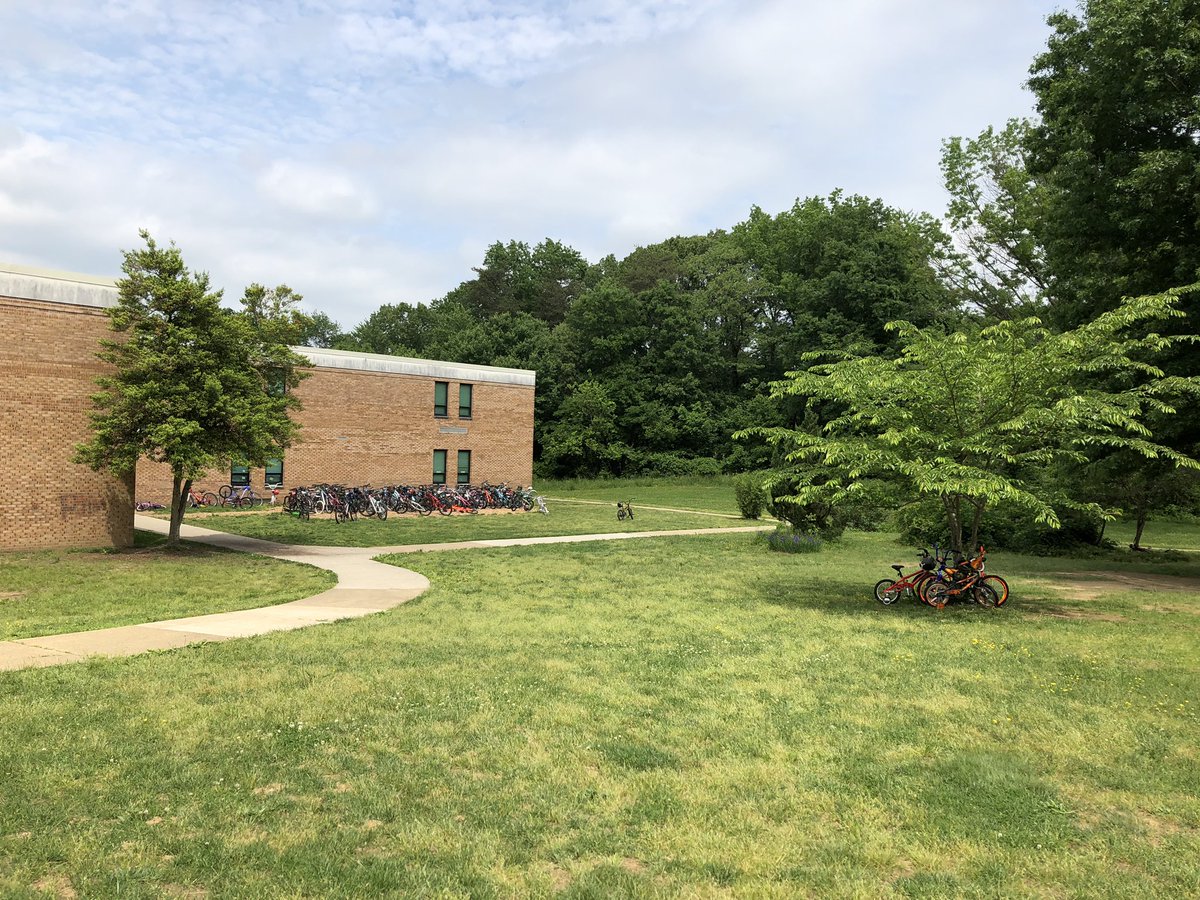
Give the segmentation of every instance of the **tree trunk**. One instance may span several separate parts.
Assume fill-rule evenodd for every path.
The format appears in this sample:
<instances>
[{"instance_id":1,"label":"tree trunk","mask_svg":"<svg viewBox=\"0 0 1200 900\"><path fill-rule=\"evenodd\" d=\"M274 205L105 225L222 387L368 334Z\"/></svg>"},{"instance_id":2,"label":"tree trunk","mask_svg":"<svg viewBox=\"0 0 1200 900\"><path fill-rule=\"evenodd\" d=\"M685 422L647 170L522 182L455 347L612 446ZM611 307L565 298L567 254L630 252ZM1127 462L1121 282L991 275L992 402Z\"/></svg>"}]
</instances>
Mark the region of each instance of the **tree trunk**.
<instances>
[{"instance_id":1,"label":"tree trunk","mask_svg":"<svg viewBox=\"0 0 1200 900\"><path fill-rule=\"evenodd\" d=\"M185 506L185 500L190 490L192 483L191 479L184 479L182 471L176 470L173 474L173 490L170 520L170 525L167 544L173 546L180 542L180 532Z\"/></svg>"},{"instance_id":2,"label":"tree trunk","mask_svg":"<svg viewBox=\"0 0 1200 900\"><path fill-rule=\"evenodd\" d=\"M1141 544L1141 540L1146 522L1147 522L1149 509L1142 508L1137 511L1136 528L1132 549L1137 550L1142 550Z\"/></svg>"},{"instance_id":3,"label":"tree trunk","mask_svg":"<svg viewBox=\"0 0 1200 900\"><path fill-rule=\"evenodd\" d=\"M962 529L960 499L957 495L952 497L948 496L944 498L952 552L962 553Z\"/></svg>"},{"instance_id":4,"label":"tree trunk","mask_svg":"<svg viewBox=\"0 0 1200 900\"><path fill-rule=\"evenodd\" d=\"M972 524L970 546L973 554L979 546L979 533L982 515L986 504L986 501L973 501L974 510Z\"/></svg>"}]
</instances>

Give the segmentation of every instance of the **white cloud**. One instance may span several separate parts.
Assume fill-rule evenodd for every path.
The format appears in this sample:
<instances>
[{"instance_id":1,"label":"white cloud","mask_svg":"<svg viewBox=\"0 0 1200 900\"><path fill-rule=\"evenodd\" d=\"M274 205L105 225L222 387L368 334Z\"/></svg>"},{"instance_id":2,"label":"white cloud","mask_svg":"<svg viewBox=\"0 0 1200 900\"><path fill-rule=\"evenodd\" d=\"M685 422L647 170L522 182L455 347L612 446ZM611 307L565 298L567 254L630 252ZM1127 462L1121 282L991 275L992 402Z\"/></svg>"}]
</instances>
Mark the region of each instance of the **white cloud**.
<instances>
[{"instance_id":1,"label":"white cloud","mask_svg":"<svg viewBox=\"0 0 1200 900\"><path fill-rule=\"evenodd\" d=\"M284 210L314 217L360 220L372 218L379 211L376 200L346 172L328 167L287 160L276 160L257 178L257 186L262 196Z\"/></svg>"},{"instance_id":2,"label":"white cloud","mask_svg":"<svg viewBox=\"0 0 1200 900\"><path fill-rule=\"evenodd\" d=\"M966 5L955 0L851 0L835 5L774 0L502 2L435 0L287 0L214 4L203 0L50 0L21 10L0 4L0 32L7 36L6 80L0 90L0 259L112 275L142 226L181 245L186 258L236 295L247 282L288 283L330 314L351 325L383 302L431 300L466 278L491 240L557 238L594 258L671 236L733 226L754 203L776 212L797 198L842 187L907 208L941 210L937 163L940 141L1028 111L1019 83L1046 36L1042 18L1055 0Z\"/></svg>"}]
</instances>

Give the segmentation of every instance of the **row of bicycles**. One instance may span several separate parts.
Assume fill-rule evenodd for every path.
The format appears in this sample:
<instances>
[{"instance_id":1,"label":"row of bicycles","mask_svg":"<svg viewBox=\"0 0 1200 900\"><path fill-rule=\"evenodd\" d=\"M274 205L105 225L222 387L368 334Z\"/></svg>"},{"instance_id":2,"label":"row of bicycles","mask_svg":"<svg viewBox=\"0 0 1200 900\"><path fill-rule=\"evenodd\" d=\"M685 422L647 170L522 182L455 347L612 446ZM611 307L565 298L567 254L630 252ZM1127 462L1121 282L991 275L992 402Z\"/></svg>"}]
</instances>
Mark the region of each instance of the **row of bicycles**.
<instances>
[{"instance_id":1,"label":"row of bicycles","mask_svg":"<svg viewBox=\"0 0 1200 900\"><path fill-rule=\"evenodd\" d=\"M351 522L360 517L384 520L391 514L413 513L419 516L465 514L477 514L483 510L531 511L536 507L541 514L549 515L545 500L531 488L485 484L479 485L424 485L420 486L396 485L375 488L370 486L350 487L326 484L307 487L293 487L282 499L282 512L306 520L317 513L332 513L335 523Z\"/></svg>"},{"instance_id":2,"label":"row of bicycles","mask_svg":"<svg viewBox=\"0 0 1200 900\"><path fill-rule=\"evenodd\" d=\"M898 577L881 579L874 587L874 596L880 603L891 605L906 595L938 610L953 602L969 602L988 608L997 608L1005 605L1009 597L1009 586L1004 578L986 571L986 549L981 545L975 554L969 558L960 553L942 552L936 547L931 555L927 549L922 549L917 569L908 575L904 574L905 566L897 564L891 565Z\"/></svg>"}]
</instances>

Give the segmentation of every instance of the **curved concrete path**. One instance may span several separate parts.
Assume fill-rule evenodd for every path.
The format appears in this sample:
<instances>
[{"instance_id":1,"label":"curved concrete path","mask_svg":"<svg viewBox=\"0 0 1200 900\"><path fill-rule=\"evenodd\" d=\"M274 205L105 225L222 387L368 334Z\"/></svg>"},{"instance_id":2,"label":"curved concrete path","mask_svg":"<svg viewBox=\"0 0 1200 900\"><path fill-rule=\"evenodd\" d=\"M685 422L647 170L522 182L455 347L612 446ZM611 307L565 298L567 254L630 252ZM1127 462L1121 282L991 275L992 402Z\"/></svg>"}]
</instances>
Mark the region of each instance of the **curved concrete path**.
<instances>
[{"instance_id":1,"label":"curved concrete path","mask_svg":"<svg viewBox=\"0 0 1200 900\"><path fill-rule=\"evenodd\" d=\"M181 525L181 537L198 543L313 565L333 572L338 578L337 586L314 596L268 607L220 613L98 630L0 642L0 671L63 664L98 656L114 657L299 628L385 611L423 594L431 585L425 577L409 570L375 561L372 557L384 554L427 552L473 548L581 542L664 536L757 531L762 527L741 527L562 536L363 548L287 545L186 525ZM135 516L137 529L166 534L170 523L153 517Z\"/></svg>"}]
</instances>

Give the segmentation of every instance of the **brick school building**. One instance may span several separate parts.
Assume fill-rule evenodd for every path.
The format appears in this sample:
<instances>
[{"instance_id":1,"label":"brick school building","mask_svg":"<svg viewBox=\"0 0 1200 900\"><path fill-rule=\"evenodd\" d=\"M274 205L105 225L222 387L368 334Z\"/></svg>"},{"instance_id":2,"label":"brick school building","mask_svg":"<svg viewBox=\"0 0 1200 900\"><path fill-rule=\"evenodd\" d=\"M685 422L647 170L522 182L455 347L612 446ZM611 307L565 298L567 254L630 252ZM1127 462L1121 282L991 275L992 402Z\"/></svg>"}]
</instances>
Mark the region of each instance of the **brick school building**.
<instances>
[{"instance_id":1,"label":"brick school building","mask_svg":"<svg viewBox=\"0 0 1200 900\"><path fill-rule=\"evenodd\" d=\"M312 363L311 374L295 391L304 408L293 414L301 427L296 444L264 468L247 468L234 459L196 481L198 489L215 491L224 484L249 484L258 494L321 482L351 484L505 482L532 483L534 371L296 347ZM117 479L72 462L75 445L87 439L96 377L109 368L96 357L100 340L110 336L106 309L117 302L114 280L0 264L0 451L0 549L125 546L132 542L135 501L170 502L171 476L167 466L140 460L135 479Z\"/></svg>"}]
</instances>

